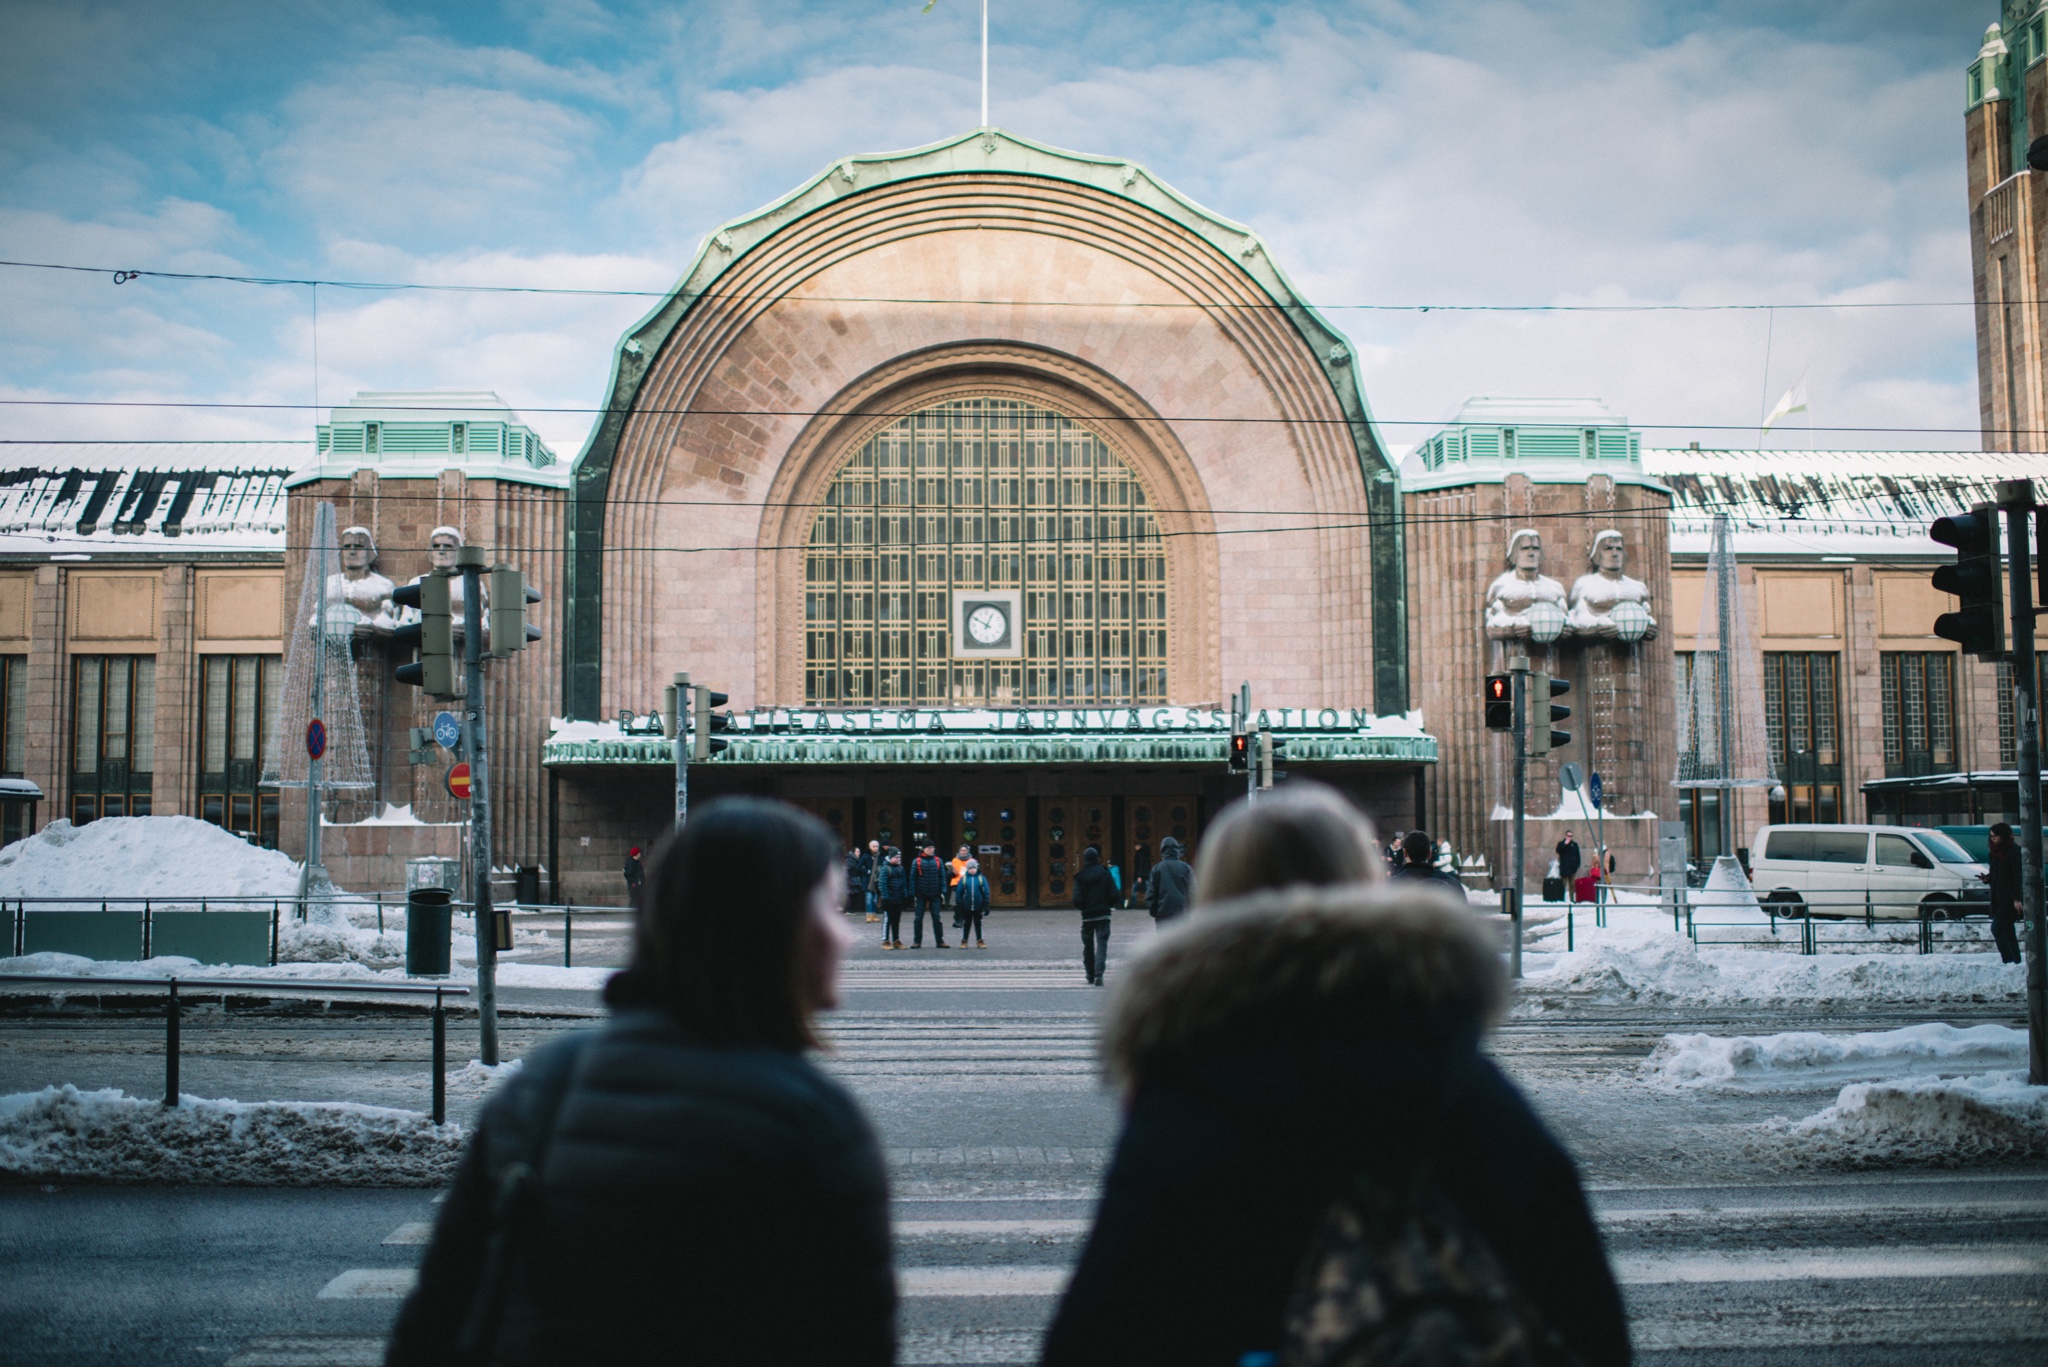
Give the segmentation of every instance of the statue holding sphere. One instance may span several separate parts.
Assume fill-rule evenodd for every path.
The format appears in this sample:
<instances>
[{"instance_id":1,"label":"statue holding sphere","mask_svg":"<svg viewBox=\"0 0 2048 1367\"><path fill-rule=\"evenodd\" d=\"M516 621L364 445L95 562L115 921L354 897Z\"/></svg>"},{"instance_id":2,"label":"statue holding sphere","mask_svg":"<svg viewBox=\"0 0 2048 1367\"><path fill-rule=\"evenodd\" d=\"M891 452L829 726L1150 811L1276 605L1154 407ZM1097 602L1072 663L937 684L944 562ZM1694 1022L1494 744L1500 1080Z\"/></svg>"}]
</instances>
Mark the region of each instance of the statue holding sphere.
<instances>
[{"instance_id":1,"label":"statue holding sphere","mask_svg":"<svg viewBox=\"0 0 2048 1367\"><path fill-rule=\"evenodd\" d=\"M1596 533L1588 554L1589 572L1577 578L1571 589L1567 626L1574 635L1584 638L1614 640L1630 643L1656 638L1657 624L1651 610L1651 596L1647 584L1624 573L1626 553L1622 532L1611 528Z\"/></svg>"},{"instance_id":2,"label":"statue holding sphere","mask_svg":"<svg viewBox=\"0 0 2048 1367\"><path fill-rule=\"evenodd\" d=\"M1543 574L1541 536L1533 527L1516 530L1510 538L1506 561L1508 568L1488 587L1485 614L1486 635L1495 640L1526 639L1542 645L1556 640L1566 629L1566 595L1562 583Z\"/></svg>"}]
</instances>

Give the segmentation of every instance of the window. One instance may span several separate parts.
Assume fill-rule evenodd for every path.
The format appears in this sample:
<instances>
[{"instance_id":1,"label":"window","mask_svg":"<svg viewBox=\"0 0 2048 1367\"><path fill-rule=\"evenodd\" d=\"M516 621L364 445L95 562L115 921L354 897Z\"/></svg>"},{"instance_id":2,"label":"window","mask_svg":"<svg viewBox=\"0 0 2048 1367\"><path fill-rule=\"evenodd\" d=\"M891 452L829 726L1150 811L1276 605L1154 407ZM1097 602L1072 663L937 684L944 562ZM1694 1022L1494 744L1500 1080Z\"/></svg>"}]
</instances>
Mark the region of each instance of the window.
<instances>
[{"instance_id":1,"label":"window","mask_svg":"<svg viewBox=\"0 0 2048 1367\"><path fill-rule=\"evenodd\" d=\"M1880 833L1876 835L1876 863L1882 867L1914 867L1916 858L1923 862L1929 862L1907 838L1899 835Z\"/></svg>"},{"instance_id":2,"label":"window","mask_svg":"<svg viewBox=\"0 0 2048 1367\"><path fill-rule=\"evenodd\" d=\"M25 772L27 656L0 656L0 775L19 778ZM8 802L0 805L0 845L10 844L28 834L28 808L23 803Z\"/></svg>"},{"instance_id":3,"label":"window","mask_svg":"<svg viewBox=\"0 0 2048 1367\"><path fill-rule=\"evenodd\" d=\"M1955 771L1956 765L1956 738L1954 716L1954 655L1944 652L1889 652L1881 654L1882 733L1887 778Z\"/></svg>"},{"instance_id":4,"label":"window","mask_svg":"<svg viewBox=\"0 0 2048 1367\"><path fill-rule=\"evenodd\" d=\"M451 425L451 449L453 453L459 454L467 453L467 423L458 422Z\"/></svg>"},{"instance_id":5,"label":"window","mask_svg":"<svg viewBox=\"0 0 2048 1367\"><path fill-rule=\"evenodd\" d=\"M155 722L154 656L73 656L71 820L79 825L102 816L146 815L150 814Z\"/></svg>"},{"instance_id":6,"label":"window","mask_svg":"<svg viewBox=\"0 0 2048 1367\"><path fill-rule=\"evenodd\" d=\"M257 783L266 759L264 748L271 733L281 672L279 657L267 655L213 655L201 659L199 813L203 819L274 848L277 841L278 793L258 791Z\"/></svg>"},{"instance_id":7,"label":"window","mask_svg":"<svg viewBox=\"0 0 2048 1367\"><path fill-rule=\"evenodd\" d=\"M369 422L364 425L364 452L371 454L379 453L381 448L381 423Z\"/></svg>"},{"instance_id":8,"label":"window","mask_svg":"<svg viewBox=\"0 0 2048 1367\"><path fill-rule=\"evenodd\" d=\"M833 481L808 540L805 598L806 701L818 706L1023 705L1132 705L1167 701L1166 555L1144 488L1100 437L1061 414L1015 401L966 398L908 415L863 444ZM952 659L951 608L955 591L1019 589L1023 604L1023 659Z\"/></svg>"},{"instance_id":9,"label":"window","mask_svg":"<svg viewBox=\"0 0 2048 1367\"><path fill-rule=\"evenodd\" d=\"M2009 662L2001 661L1996 664L1997 685L1998 764L2000 768L2017 769L2017 727L2014 690L2014 679ZM2041 690L2041 684L2048 681L2048 655L2037 656L2037 706L2046 697Z\"/></svg>"},{"instance_id":10,"label":"window","mask_svg":"<svg viewBox=\"0 0 2048 1367\"><path fill-rule=\"evenodd\" d=\"M1773 767L1787 793L1784 801L1772 800L1768 819L1773 823L1833 823L1841 820L1841 768L1838 750L1839 722L1837 684L1838 656L1830 652L1765 652L1762 656L1766 731Z\"/></svg>"},{"instance_id":11,"label":"window","mask_svg":"<svg viewBox=\"0 0 2048 1367\"><path fill-rule=\"evenodd\" d=\"M1867 833L1851 831L1836 832L1817 831L1812 833L1812 846L1809 858L1815 861L1846 864L1862 864L1867 860L1869 837Z\"/></svg>"}]
</instances>

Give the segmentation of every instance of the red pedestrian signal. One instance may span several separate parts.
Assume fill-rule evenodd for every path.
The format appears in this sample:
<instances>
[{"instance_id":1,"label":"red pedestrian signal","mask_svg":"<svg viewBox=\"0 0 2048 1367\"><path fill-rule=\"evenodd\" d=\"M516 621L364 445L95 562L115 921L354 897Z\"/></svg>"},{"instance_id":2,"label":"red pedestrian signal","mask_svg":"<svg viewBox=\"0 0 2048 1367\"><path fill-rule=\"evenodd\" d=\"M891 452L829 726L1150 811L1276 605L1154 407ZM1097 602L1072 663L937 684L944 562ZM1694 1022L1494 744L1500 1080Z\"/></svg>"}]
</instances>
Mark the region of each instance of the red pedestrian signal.
<instances>
[{"instance_id":1,"label":"red pedestrian signal","mask_svg":"<svg viewBox=\"0 0 2048 1367\"><path fill-rule=\"evenodd\" d=\"M1511 675L1497 674L1486 676L1483 693L1485 725L1488 730L1509 731L1513 729L1513 692Z\"/></svg>"},{"instance_id":2,"label":"red pedestrian signal","mask_svg":"<svg viewBox=\"0 0 2048 1367\"><path fill-rule=\"evenodd\" d=\"M1232 772L1242 773L1249 771L1252 759L1250 735L1244 731L1231 734L1230 741L1228 769Z\"/></svg>"}]
</instances>

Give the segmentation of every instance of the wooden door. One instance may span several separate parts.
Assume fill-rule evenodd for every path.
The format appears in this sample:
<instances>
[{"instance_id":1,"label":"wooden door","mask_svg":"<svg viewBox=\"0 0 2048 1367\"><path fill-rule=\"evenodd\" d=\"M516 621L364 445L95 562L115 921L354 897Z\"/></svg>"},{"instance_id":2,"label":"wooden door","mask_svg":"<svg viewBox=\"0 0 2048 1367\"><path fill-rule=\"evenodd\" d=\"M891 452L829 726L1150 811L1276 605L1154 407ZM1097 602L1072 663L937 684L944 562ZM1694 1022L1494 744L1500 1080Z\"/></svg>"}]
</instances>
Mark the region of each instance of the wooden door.
<instances>
[{"instance_id":1,"label":"wooden door","mask_svg":"<svg viewBox=\"0 0 2048 1367\"><path fill-rule=\"evenodd\" d=\"M1040 893L1042 904L1050 908L1072 905L1072 877L1081 868L1083 851L1090 846L1097 848L1106 862L1110 858L1109 823L1111 804L1107 796L1041 797L1040 801L1041 859Z\"/></svg>"},{"instance_id":2,"label":"wooden door","mask_svg":"<svg viewBox=\"0 0 2048 1367\"><path fill-rule=\"evenodd\" d=\"M974 796L955 797L954 814L959 843L969 845L990 885L992 906L1001 907L1021 907L1026 904L1024 799L1020 796ZM953 850L943 852L950 858Z\"/></svg>"}]
</instances>

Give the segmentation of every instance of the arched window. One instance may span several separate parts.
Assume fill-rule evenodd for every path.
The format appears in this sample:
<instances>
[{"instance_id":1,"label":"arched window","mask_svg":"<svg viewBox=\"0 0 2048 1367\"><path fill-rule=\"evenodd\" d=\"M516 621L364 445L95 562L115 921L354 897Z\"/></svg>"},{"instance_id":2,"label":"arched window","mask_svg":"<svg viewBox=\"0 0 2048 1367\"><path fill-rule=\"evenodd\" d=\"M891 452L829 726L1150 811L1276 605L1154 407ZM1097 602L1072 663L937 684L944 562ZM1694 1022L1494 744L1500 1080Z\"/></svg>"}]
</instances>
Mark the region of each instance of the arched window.
<instances>
[{"instance_id":1,"label":"arched window","mask_svg":"<svg viewBox=\"0 0 2048 1367\"><path fill-rule=\"evenodd\" d=\"M1166 702L1166 552L1142 485L1099 436L1061 414L1014 400L962 398L908 415L866 441L834 478L810 534L806 557L805 700L818 706L1105 706ZM1017 591L1023 616L1018 658L978 658L953 643L956 596Z\"/></svg>"}]
</instances>

